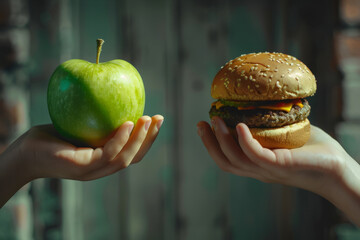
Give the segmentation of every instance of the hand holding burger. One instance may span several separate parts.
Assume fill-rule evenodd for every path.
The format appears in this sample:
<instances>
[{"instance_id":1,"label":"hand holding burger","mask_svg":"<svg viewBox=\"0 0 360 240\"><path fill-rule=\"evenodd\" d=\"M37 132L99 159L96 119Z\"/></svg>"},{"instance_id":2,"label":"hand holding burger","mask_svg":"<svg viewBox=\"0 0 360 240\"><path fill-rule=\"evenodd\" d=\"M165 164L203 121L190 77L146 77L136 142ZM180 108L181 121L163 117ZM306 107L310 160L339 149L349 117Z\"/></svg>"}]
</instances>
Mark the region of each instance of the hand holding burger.
<instances>
[{"instance_id":1,"label":"hand holding burger","mask_svg":"<svg viewBox=\"0 0 360 240\"><path fill-rule=\"evenodd\" d=\"M298 60L285 54L262 53L246 55L231 61L224 66L215 77L212 87L212 96L218 99L213 105L210 112L212 127L205 120L198 123L198 133L208 152L221 170L240 176L253 178L263 182L283 184L308 190L320 195L328 200L345 213L353 223L360 227L360 166L341 146L338 142L319 128L310 125L307 119L310 109L307 102L304 98L313 95L316 89L315 79L308 68Z\"/></svg>"},{"instance_id":2,"label":"hand holding burger","mask_svg":"<svg viewBox=\"0 0 360 240\"><path fill-rule=\"evenodd\" d=\"M280 53L255 53L241 56L230 61L218 72L213 81L211 89L212 98L219 99L211 105L210 117L217 116L221 117L229 128L233 130L237 124L241 122L246 124L249 128L254 138L258 140L264 147L271 148L295 148L304 145L309 138L310 134L310 124L307 118L310 113L310 106L305 98L314 94L316 90L316 81L314 76L304 63L294 57Z\"/></svg>"}]
</instances>

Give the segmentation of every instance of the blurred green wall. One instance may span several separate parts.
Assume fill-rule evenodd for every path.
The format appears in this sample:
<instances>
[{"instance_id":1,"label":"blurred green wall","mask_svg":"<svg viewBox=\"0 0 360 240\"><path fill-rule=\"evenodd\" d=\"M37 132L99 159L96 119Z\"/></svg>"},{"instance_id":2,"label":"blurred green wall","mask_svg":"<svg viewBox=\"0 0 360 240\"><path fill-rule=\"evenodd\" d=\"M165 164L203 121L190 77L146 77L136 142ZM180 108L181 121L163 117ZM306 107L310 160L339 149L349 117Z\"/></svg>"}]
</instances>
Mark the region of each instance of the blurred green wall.
<instances>
[{"instance_id":1,"label":"blurred green wall","mask_svg":"<svg viewBox=\"0 0 360 240\"><path fill-rule=\"evenodd\" d=\"M331 239L336 213L332 205L319 197L305 191L273 184L265 184L255 180L230 175L221 171L208 155L196 133L196 123L201 120L208 120L208 112L211 103L210 88L213 76L225 62L242 54L261 51L280 51L296 56L307 64L317 77L319 85L324 89L332 88L337 80L336 69L329 71L331 63L333 32L335 28L336 8L335 1L304 1L228 0L224 1L136 0L106 0L102 1L88 0L25 0L29 15L28 29L30 33L30 57L27 63L30 125L50 123L46 103L46 91L48 79L58 64L73 57L95 62L96 38L105 39L101 60L106 61L118 58L131 62L139 71L143 78L146 90L146 115L162 114L166 119L156 143L142 162L111 176L91 182L82 182L52 179L41 179L32 183L30 193L32 198L34 239L87 239L167 239L230 239ZM338 117L322 102L333 97L325 90L321 91L311 99L313 103L312 121L331 132Z\"/></svg>"}]
</instances>

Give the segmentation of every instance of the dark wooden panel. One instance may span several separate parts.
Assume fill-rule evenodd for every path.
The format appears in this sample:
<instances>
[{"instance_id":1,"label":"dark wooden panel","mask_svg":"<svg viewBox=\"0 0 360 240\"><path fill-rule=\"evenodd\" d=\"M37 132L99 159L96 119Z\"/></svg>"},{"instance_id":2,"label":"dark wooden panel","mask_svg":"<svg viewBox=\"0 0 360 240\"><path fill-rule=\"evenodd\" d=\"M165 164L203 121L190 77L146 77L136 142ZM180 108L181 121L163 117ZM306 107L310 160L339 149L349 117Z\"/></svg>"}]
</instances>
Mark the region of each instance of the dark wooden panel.
<instances>
[{"instance_id":1,"label":"dark wooden panel","mask_svg":"<svg viewBox=\"0 0 360 240\"><path fill-rule=\"evenodd\" d=\"M210 87L214 76L228 57L227 26L229 6L227 1L213 1L211 5L201 1L179 1L179 58L179 66L181 70L179 82L179 108L180 112L178 130L179 147L178 192L179 221L178 239L225 239L227 235L227 206L229 199L228 175L219 170L204 148L196 131L196 124L201 120L209 120L208 112L212 101L210 94Z\"/></svg>"}]
</instances>

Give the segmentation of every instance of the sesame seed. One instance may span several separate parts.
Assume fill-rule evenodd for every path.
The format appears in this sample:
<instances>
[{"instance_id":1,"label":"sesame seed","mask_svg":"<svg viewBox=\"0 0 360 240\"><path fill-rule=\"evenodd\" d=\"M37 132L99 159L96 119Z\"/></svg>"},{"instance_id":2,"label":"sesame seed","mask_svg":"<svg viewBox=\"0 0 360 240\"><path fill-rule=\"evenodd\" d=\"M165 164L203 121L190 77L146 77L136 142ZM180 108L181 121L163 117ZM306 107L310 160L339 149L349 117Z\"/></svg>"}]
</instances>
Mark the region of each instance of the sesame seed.
<instances>
[{"instance_id":1,"label":"sesame seed","mask_svg":"<svg viewBox=\"0 0 360 240\"><path fill-rule=\"evenodd\" d=\"M257 88L259 88L259 85L257 84L254 86Z\"/></svg>"},{"instance_id":2,"label":"sesame seed","mask_svg":"<svg viewBox=\"0 0 360 240\"><path fill-rule=\"evenodd\" d=\"M279 81L276 82L276 87L281 88Z\"/></svg>"}]
</instances>

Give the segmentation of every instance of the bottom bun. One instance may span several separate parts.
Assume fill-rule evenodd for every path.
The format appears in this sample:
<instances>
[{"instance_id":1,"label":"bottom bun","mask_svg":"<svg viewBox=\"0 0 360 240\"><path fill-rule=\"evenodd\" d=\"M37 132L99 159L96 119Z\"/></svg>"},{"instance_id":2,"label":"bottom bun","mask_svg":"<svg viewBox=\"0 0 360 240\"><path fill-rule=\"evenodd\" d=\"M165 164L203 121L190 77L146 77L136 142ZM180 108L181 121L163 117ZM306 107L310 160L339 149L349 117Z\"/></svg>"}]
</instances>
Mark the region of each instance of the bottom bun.
<instances>
[{"instance_id":1,"label":"bottom bun","mask_svg":"<svg viewBox=\"0 0 360 240\"><path fill-rule=\"evenodd\" d=\"M288 149L301 147L309 140L310 136L310 123L308 119L303 120L303 121L293 124L277 128L249 128L253 136L263 147L268 148L288 148Z\"/></svg>"},{"instance_id":2,"label":"bottom bun","mask_svg":"<svg viewBox=\"0 0 360 240\"><path fill-rule=\"evenodd\" d=\"M285 148L289 149L301 147L309 140L310 136L310 123L308 119L306 119L300 122L285 126L276 128L249 128L253 136L263 147L272 149L279 148ZM237 139L236 129L229 129L234 138Z\"/></svg>"}]
</instances>

